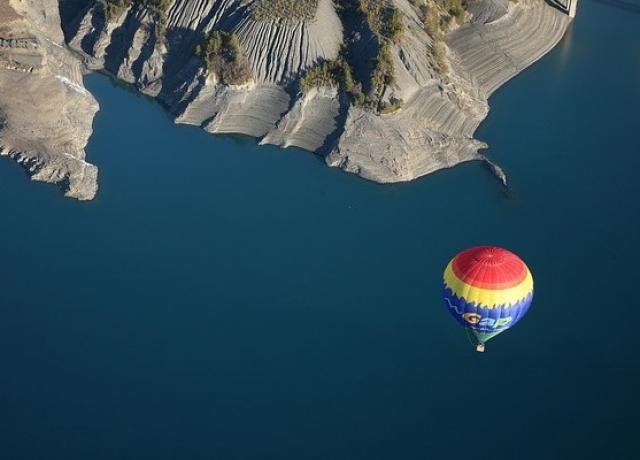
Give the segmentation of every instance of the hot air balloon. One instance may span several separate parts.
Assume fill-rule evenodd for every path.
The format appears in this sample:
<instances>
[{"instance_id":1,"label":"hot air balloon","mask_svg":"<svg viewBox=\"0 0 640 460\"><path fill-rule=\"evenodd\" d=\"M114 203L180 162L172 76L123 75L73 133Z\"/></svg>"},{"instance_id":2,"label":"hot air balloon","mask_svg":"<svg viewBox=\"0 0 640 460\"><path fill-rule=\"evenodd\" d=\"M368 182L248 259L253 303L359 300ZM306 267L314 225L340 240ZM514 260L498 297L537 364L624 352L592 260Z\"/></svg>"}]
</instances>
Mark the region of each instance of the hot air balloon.
<instances>
[{"instance_id":1,"label":"hot air balloon","mask_svg":"<svg viewBox=\"0 0 640 460\"><path fill-rule=\"evenodd\" d=\"M533 279L530 271L524 262L515 254L505 249L489 246L481 246L468 249L458 254L450 261L445 270L443 284L444 297L447 308L458 322L465 328L476 346L477 351L484 351L486 342L502 332L512 327L527 313L533 299Z\"/></svg>"}]
</instances>

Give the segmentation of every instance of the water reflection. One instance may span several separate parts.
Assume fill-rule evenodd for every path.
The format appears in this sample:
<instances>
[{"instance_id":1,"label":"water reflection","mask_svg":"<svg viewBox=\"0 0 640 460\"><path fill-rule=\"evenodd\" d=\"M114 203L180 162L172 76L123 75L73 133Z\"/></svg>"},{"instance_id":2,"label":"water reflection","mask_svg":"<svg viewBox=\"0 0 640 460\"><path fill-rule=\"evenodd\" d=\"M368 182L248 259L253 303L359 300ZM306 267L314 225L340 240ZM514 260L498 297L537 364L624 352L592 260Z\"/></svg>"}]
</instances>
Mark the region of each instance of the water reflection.
<instances>
[{"instance_id":1,"label":"water reflection","mask_svg":"<svg viewBox=\"0 0 640 460\"><path fill-rule=\"evenodd\" d=\"M571 51L573 43L573 21L569 25L565 34L557 46L558 54L558 65L559 73L563 72L568 62L571 57Z\"/></svg>"},{"instance_id":2,"label":"water reflection","mask_svg":"<svg viewBox=\"0 0 640 460\"><path fill-rule=\"evenodd\" d=\"M603 4L610 7L620 9L632 13L640 15L640 4L623 0L593 0L598 3Z\"/></svg>"}]
</instances>

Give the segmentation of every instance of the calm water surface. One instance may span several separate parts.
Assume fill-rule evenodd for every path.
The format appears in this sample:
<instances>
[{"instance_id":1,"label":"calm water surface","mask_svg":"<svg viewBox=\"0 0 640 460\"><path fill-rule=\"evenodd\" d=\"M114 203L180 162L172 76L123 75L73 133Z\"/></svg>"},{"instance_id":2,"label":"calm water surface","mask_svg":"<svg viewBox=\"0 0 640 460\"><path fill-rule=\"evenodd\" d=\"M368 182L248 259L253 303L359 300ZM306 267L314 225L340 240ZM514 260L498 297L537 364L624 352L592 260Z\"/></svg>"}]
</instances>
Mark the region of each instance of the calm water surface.
<instances>
[{"instance_id":1,"label":"calm water surface","mask_svg":"<svg viewBox=\"0 0 640 460\"><path fill-rule=\"evenodd\" d=\"M493 96L491 113L477 135L491 145L488 155L506 169L513 187L507 195L481 164L472 163L405 185L380 186L326 167L317 158L304 152L256 146L252 140L209 136L194 128L175 126L159 106L95 75L86 82L101 103L87 155L100 167L101 191L93 203L64 200L53 186L31 183L12 161L0 161L0 457L4 459L598 459L638 459L640 365L638 279L640 216L640 14L608 3L583 0L570 33L553 52ZM486 243L510 247L527 259L536 279L536 297L530 314L514 329L491 341L484 356L475 353L440 301L440 274L449 258L464 247Z\"/></svg>"}]
</instances>

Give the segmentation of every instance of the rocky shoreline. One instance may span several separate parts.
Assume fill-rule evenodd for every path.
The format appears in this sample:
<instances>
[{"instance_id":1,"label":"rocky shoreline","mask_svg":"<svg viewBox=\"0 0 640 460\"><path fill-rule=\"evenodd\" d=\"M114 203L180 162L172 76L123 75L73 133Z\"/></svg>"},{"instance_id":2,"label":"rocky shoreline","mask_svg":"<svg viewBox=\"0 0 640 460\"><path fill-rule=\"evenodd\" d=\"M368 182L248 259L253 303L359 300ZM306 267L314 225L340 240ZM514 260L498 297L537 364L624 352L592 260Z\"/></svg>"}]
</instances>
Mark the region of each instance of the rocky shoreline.
<instances>
[{"instance_id":1,"label":"rocky shoreline","mask_svg":"<svg viewBox=\"0 0 640 460\"><path fill-rule=\"evenodd\" d=\"M82 79L85 69L81 62L65 45L61 28L57 2L53 0L41 0L26 2L9 2L2 0L0 11L0 107L0 154L11 157L26 168L33 180L60 184L67 196L83 200L93 199L97 191L97 168L85 161L85 147L92 132L92 120L99 108L96 99L84 88Z\"/></svg>"},{"instance_id":2,"label":"rocky shoreline","mask_svg":"<svg viewBox=\"0 0 640 460\"><path fill-rule=\"evenodd\" d=\"M91 122L99 106L82 84L82 75L87 69L104 71L155 98L174 114L177 123L196 125L212 133L240 133L258 138L261 143L285 147L296 146L324 156L327 164L381 183L406 181L470 160L489 161L478 151L488 146L472 136L489 111L487 100L493 91L548 52L562 37L570 21L568 15L541 0L471 0L460 24L449 27L443 41L448 71L442 71L435 55L435 39L425 31L425 21L414 1L394 0L388 6L401 17L402 35L398 40L387 41L394 74L377 95L377 109L354 102L353 94L332 80L301 91L300 79L326 62L336 62L349 46L358 50L383 46L381 37L359 23L355 32L332 0L317 0L313 14L302 18L258 19L250 14L251 0L171 0L162 19L143 3L128 2L107 17L104 1L82 0L0 0L0 88L13 88L17 91L0 90L0 151L24 164L34 179L60 184L69 197L92 200L98 188L96 167L86 162L84 149L91 133ZM193 51L215 30L225 30L237 38L250 70L251 78L231 85L208 71ZM487 163L506 185L506 178L498 166ZM353 63L355 75L371 71Z\"/></svg>"}]
</instances>

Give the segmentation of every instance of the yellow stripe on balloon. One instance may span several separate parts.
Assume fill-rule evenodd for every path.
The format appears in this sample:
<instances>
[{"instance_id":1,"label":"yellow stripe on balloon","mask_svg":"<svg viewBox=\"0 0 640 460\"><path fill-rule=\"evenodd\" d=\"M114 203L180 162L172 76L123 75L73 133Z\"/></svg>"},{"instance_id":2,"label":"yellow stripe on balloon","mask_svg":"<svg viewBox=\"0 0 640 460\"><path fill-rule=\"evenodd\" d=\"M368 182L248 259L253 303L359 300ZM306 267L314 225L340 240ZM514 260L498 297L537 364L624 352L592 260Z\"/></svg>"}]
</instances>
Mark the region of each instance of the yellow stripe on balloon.
<instances>
[{"instance_id":1,"label":"yellow stripe on balloon","mask_svg":"<svg viewBox=\"0 0 640 460\"><path fill-rule=\"evenodd\" d=\"M456 296L463 299L468 303L473 303L484 306L490 309L494 308L500 305L514 304L523 299L533 291L533 277L527 268L527 274L524 280L516 286L508 289L496 290L482 289L466 283L458 278L453 271L451 262L450 261L444 273L444 281L447 287L451 289Z\"/></svg>"}]
</instances>

